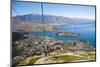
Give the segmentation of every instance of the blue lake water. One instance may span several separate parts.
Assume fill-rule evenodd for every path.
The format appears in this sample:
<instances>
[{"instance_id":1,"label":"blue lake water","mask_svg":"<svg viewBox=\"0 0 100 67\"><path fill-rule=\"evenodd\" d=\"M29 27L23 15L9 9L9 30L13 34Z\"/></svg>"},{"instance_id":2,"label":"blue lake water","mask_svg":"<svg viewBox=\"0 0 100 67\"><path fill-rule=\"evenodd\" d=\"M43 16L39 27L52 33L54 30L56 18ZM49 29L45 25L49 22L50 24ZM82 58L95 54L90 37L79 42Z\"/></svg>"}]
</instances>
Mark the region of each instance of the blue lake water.
<instances>
[{"instance_id":1,"label":"blue lake water","mask_svg":"<svg viewBox=\"0 0 100 67\"><path fill-rule=\"evenodd\" d=\"M71 25L73 24L65 25L57 26L57 29L61 30L65 32L77 33L80 34L80 37L72 37L60 36L56 36L57 31L51 31L41 32L43 31L36 32L32 32L32 34L39 36L45 36L43 35L51 37L57 40L66 40L64 41L69 40L84 40L89 41L92 46L95 47L96 47L96 43L95 30L95 23L91 23L89 24L75 24Z\"/></svg>"}]
</instances>

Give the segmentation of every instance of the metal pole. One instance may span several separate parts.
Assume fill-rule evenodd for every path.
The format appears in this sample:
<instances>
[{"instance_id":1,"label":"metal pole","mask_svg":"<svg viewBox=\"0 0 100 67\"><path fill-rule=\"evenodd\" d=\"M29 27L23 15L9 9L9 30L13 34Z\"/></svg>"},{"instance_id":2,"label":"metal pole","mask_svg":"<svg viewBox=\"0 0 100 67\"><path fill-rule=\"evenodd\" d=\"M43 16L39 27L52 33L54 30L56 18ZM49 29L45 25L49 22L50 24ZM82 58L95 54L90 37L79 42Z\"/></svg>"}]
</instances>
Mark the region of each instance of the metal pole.
<instances>
[{"instance_id":1,"label":"metal pole","mask_svg":"<svg viewBox=\"0 0 100 67\"><path fill-rule=\"evenodd\" d=\"M45 39L45 25L44 19L44 15L43 11L44 13L43 8L43 2L41 2L41 6L42 14L42 19L43 27L44 37Z\"/></svg>"}]
</instances>

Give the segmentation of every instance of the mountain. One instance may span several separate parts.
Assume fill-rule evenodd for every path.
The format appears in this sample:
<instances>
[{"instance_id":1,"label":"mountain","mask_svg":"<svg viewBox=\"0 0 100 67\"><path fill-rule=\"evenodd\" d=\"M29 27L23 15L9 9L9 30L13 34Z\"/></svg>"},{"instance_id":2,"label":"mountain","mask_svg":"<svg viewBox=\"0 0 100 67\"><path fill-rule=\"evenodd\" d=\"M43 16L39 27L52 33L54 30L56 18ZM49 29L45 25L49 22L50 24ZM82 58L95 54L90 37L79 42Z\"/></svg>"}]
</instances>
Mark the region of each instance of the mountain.
<instances>
[{"instance_id":1,"label":"mountain","mask_svg":"<svg viewBox=\"0 0 100 67\"><path fill-rule=\"evenodd\" d=\"M55 26L65 25L68 24L82 24L83 23L88 24L89 23L90 24L94 22L94 20L92 20L81 18L72 18L60 16L48 15L43 15L43 18L42 15L36 14L29 14L27 15L21 15L12 17L12 24L11 22L12 26L12 31L17 31L21 30L26 31L42 31L44 26L45 26L46 31L47 30L51 30L55 29Z\"/></svg>"}]
</instances>

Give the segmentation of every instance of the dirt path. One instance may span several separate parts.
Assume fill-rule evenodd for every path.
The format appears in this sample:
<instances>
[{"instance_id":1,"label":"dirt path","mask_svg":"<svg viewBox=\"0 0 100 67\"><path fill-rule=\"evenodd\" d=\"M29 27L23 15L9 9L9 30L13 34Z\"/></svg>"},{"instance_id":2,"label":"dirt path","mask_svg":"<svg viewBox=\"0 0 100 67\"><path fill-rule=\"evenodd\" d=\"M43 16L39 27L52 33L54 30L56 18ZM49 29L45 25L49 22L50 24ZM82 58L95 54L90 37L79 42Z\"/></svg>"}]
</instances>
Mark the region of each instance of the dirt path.
<instances>
[{"instance_id":1,"label":"dirt path","mask_svg":"<svg viewBox=\"0 0 100 67\"><path fill-rule=\"evenodd\" d=\"M34 63L35 64L43 64L47 61L44 61L50 57L44 57L42 58L41 58Z\"/></svg>"},{"instance_id":2,"label":"dirt path","mask_svg":"<svg viewBox=\"0 0 100 67\"><path fill-rule=\"evenodd\" d=\"M51 62L48 62L45 60L51 57L58 56L68 55L73 56L77 56L81 57L83 56L72 54L74 53L65 53L63 54L62 54L51 56L44 57L37 60L34 64L44 64L49 63Z\"/></svg>"}]
</instances>

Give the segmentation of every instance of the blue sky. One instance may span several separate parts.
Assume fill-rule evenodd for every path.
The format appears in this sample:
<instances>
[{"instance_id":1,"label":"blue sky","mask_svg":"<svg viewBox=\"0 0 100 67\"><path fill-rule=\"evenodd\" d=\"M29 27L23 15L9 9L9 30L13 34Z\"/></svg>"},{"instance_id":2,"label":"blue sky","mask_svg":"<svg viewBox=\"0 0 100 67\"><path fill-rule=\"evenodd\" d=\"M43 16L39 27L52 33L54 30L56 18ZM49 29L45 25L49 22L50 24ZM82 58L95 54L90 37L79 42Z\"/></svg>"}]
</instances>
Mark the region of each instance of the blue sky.
<instances>
[{"instance_id":1,"label":"blue sky","mask_svg":"<svg viewBox=\"0 0 100 67\"><path fill-rule=\"evenodd\" d=\"M43 8L44 14L53 15L59 16L72 17L85 18L94 19L95 17L95 7L93 6L85 6L73 5L69 5L55 4L43 4ZM41 3L37 3L27 2L13 2L12 5L13 8L12 13L13 16L19 15L32 14L30 13L37 14L42 14L41 9ZM15 11L16 9L16 13Z\"/></svg>"},{"instance_id":2,"label":"blue sky","mask_svg":"<svg viewBox=\"0 0 100 67\"><path fill-rule=\"evenodd\" d=\"M22 15L31 14L31 13L36 14L37 13L38 14L42 14L41 9L41 4L39 3L25 2L13 2L12 5L12 15L14 16L18 15Z\"/></svg>"},{"instance_id":3,"label":"blue sky","mask_svg":"<svg viewBox=\"0 0 100 67\"><path fill-rule=\"evenodd\" d=\"M93 6L86 6L72 5L66 5L52 4L44 4L44 14L47 14L60 16L73 17L86 18L90 18L91 19L95 18L95 7Z\"/></svg>"}]
</instances>

